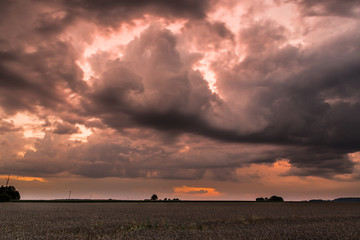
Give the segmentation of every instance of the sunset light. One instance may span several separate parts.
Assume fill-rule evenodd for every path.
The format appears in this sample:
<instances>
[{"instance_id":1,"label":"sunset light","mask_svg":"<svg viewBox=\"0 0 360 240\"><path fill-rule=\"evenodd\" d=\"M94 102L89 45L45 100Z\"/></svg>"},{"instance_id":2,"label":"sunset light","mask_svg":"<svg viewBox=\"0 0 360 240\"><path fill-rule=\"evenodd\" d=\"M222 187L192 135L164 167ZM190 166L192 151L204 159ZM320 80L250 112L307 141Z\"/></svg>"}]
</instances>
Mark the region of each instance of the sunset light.
<instances>
[{"instance_id":1,"label":"sunset light","mask_svg":"<svg viewBox=\"0 0 360 240\"><path fill-rule=\"evenodd\" d=\"M220 196L221 194L216 189L212 188L190 187L186 186L183 186L179 187L173 187L175 194L184 195L188 194L198 196L209 196L207 197L216 196Z\"/></svg>"},{"instance_id":2,"label":"sunset light","mask_svg":"<svg viewBox=\"0 0 360 240\"><path fill-rule=\"evenodd\" d=\"M42 178L35 177L19 176L11 176L11 180L14 181L12 180L21 181L28 181L26 182L33 181L46 182L46 180ZM0 179L6 179L9 177L5 175L0 175Z\"/></svg>"},{"instance_id":3,"label":"sunset light","mask_svg":"<svg viewBox=\"0 0 360 240\"><path fill-rule=\"evenodd\" d=\"M71 195L83 198L93 196L106 199L144 200L157 193L159 199L204 200L241 200L252 201L261 196L279 195L290 201L298 201L315 198L331 199L360 195L360 88L359 84L360 40L360 1L286 0L214 0L133 1L53 0L47 1L25 0L21 1L0 1L0 173L4 180L10 174L23 199L67 199Z\"/></svg>"}]
</instances>

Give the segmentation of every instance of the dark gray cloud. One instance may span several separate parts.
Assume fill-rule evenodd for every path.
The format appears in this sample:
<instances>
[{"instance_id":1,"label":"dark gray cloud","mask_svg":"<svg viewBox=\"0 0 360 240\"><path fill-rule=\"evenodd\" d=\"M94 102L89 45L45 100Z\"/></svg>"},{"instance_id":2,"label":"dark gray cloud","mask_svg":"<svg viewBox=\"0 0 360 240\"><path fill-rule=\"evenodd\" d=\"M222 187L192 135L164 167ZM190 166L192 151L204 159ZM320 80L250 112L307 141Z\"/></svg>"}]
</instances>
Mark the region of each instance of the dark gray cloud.
<instances>
[{"instance_id":1,"label":"dark gray cloud","mask_svg":"<svg viewBox=\"0 0 360 240\"><path fill-rule=\"evenodd\" d=\"M321 16L332 15L346 17L359 17L360 2L356 0L288 0L285 2L293 2L299 5L302 11L305 15L314 16Z\"/></svg>"},{"instance_id":2,"label":"dark gray cloud","mask_svg":"<svg viewBox=\"0 0 360 240\"><path fill-rule=\"evenodd\" d=\"M346 153L358 151L360 141L357 124L359 120L359 95L357 89L359 74L357 37L350 35L335 39L320 47L305 51L298 47L286 44L287 30L271 21L261 21L247 27L240 34L242 43L248 52L248 56L242 62L231 69L223 67L222 62L214 62L213 67L217 75L219 90L226 94L227 101L210 92L205 81L187 66L176 48L178 39L168 31L154 27L150 28L137 39L130 43L123 58L108 63L108 68L100 75L90 99L89 111L97 114L110 126L119 130L129 127L145 127L167 132L175 136L185 133L192 133L226 142L268 144L278 144L289 147L284 150L272 152L252 161L260 163L270 163L281 157L288 158L295 167L309 170L291 172L300 175L309 175L314 174L328 177L342 173L350 173L354 165ZM213 171L212 176L217 179L229 179L230 175L223 166L222 170ZM239 128L234 124L226 125L227 119L238 118L242 123ZM192 178L201 178L206 172L202 170L194 170L194 175L190 174ZM178 176L177 171L167 170L162 177ZM219 116L220 122L216 116L217 111L228 114ZM242 100L249 103L245 106L241 105ZM253 130L243 131L248 127Z\"/></svg>"},{"instance_id":3,"label":"dark gray cloud","mask_svg":"<svg viewBox=\"0 0 360 240\"><path fill-rule=\"evenodd\" d=\"M235 36L233 32L224 23L219 21L213 22L206 21L202 20L198 20L194 21L190 21L185 24L182 32L181 41L185 42L190 45L194 46L201 51L216 50L222 49L225 47L230 47L228 50L232 50L231 47L234 44Z\"/></svg>"},{"instance_id":4,"label":"dark gray cloud","mask_svg":"<svg viewBox=\"0 0 360 240\"><path fill-rule=\"evenodd\" d=\"M131 1L119 0L121 1L113 0L100 1L92 0L82 0L78 1L64 0L61 2L70 15L79 18L84 18L106 26L117 27L122 22L126 21L130 22L134 19L138 18L142 18L149 14L171 19L177 18L194 19L201 19L206 17L207 11L210 6L211 0L185 0L187 1L179 0L170 1L162 0L139 0ZM57 28L56 23L51 29ZM70 17L66 19L72 19Z\"/></svg>"},{"instance_id":5,"label":"dark gray cloud","mask_svg":"<svg viewBox=\"0 0 360 240\"><path fill-rule=\"evenodd\" d=\"M356 90L359 86L358 80L360 76L358 55L360 51L356 43L359 39L354 38L352 42L347 42L347 47L353 47L353 51L344 55L342 46L338 47L339 46L337 41L330 45L324 46L320 54L316 51L312 52L310 56L300 52L296 59L305 59L310 66L296 74L289 76L284 82L274 83L270 77L267 82L261 84L266 90L256 97L260 104L271 110L269 125L264 130L261 134L263 136L271 136L298 144L316 145L320 145L338 148L347 148L354 151L360 140L356 123L359 117L357 113L359 109L359 94ZM329 48L334 50L330 53L321 53ZM272 63L272 57L265 60Z\"/></svg>"},{"instance_id":6,"label":"dark gray cloud","mask_svg":"<svg viewBox=\"0 0 360 240\"><path fill-rule=\"evenodd\" d=\"M359 66L359 58L360 50L357 43L360 39L353 33L334 38L318 48L304 50L300 47L285 45L286 31L270 22L260 24L256 22L251 26L244 29L240 34L242 42L246 47L249 55L241 63L233 67L232 71L226 71L221 63L216 62L213 66L217 73L218 85L220 92L223 88L234 103L234 108L238 106L237 101L243 101L242 94L252 100L245 110L252 114L255 119L262 116L266 123L264 127L247 135L243 135L234 141L274 143L291 146L298 146L294 152L290 153L286 150L275 154L291 159L291 163L304 170L295 174L329 176L336 173L350 173L354 165L348 158L346 153L358 151L360 142L358 125L359 117L359 92L357 91L360 77ZM273 29L270 34L265 32L269 29Z\"/></svg>"},{"instance_id":7,"label":"dark gray cloud","mask_svg":"<svg viewBox=\"0 0 360 240\"><path fill-rule=\"evenodd\" d=\"M0 100L2 108L10 113L19 110L29 110L33 111L35 106L39 105L51 108L57 108L60 104L65 104L67 95L66 89L76 92L82 91L86 86L82 80L82 72L75 63L74 53L72 48L66 42L47 43L39 47L35 52L27 53L23 50L19 50L15 49L2 51L0 54L0 89L1 95ZM63 54L58 54L60 52Z\"/></svg>"},{"instance_id":8,"label":"dark gray cloud","mask_svg":"<svg viewBox=\"0 0 360 240\"><path fill-rule=\"evenodd\" d=\"M0 120L0 134L10 132L22 130L19 128L15 127L15 124L13 122L5 121L1 119Z\"/></svg>"},{"instance_id":9,"label":"dark gray cloud","mask_svg":"<svg viewBox=\"0 0 360 240\"><path fill-rule=\"evenodd\" d=\"M79 133L79 128L71 124L64 122L66 123L62 123L56 122L55 124L55 128L53 132L57 134L70 134Z\"/></svg>"},{"instance_id":10,"label":"dark gray cloud","mask_svg":"<svg viewBox=\"0 0 360 240\"><path fill-rule=\"evenodd\" d=\"M10 172L13 174L28 176L29 175L41 177L42 176L50 176L67 170L72 163L65 161L62 157L61 151L64 152L64 149L60 150L61 147L65 147L60 143L59 139L53 138L51 134L47 133L42 139L37 139L32 149L26 149L27 144L31 143L31 141L26 141L22 135L18 135L6 136L10 144L5 149L1 149L3 159L1 163L1 174L6 174ZM18 152L23 152L25 156L20 157Z\"/></svg>"},{"instance_id":11,"label":"dark gray cloud","mask_svg":"<svg viewBox=\"0 0 360 240\"><path fill-rule=\"evenodd\" d=\"M105 12L111 11L115 9L120 12L127 14L133 11L139 11L139 9L145 9L148 11L154 11L159 14L165 14L166 17L168 12L177 16L183 16L187 17L192 16L196 18L203 17L206 15L206 9L208 8L210 1L204 0L194 1L196 0L189 0L185 1L179 0L170 1L162 0L141 0L127 1L119 0L121 1L112 0L100 1L92 0L70 1L64 0L65 5L73 7L77 7L92 11L97 11L102 14Z\"/></svg>"},{"instance_id":12,"label":"dark gray cloud","mask_svg":"<svg viewBox=\"0 0 360 240\"><path fill-rule=\"evenodd\" d=\"M206 121L200 121L201 115L205 116L212 104L217 104L219 100L209 89L207 83L199 73L195 72L183 63L179 53L176 49L176 38L170 31L160 29L156 27L151 27L138 38L130 43L122 60L118 59L109 62L93 86L93 91L90 96L92 101L86 106L90 111L102 115L104 121L111 126L119 129L130 126L142 125L162 129L178 131L182 132L184 127L192 131L202 131L196 129Z\"/></svg>"}]
</instances>

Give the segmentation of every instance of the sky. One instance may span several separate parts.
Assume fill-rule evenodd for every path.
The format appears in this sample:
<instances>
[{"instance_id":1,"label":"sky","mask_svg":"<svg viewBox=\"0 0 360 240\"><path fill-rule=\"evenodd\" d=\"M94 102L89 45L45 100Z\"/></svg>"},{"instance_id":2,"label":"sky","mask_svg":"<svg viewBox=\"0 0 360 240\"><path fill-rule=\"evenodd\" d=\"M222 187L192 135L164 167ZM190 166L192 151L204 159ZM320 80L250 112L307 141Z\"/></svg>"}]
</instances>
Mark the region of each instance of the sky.
<instances>
[{"instance_id":1,"label":"sky","mask_svg":"<svg viewBox=\"0 0 360 240\"><path fill-rule=\"evenodd\" d=\"M178 198L188 200L253 200L257 197L281 196L286 200L329 199L360 196L360 2L355 0L163 0L0 0L0 179L5 185L7 176L11 174L9 183L18 189L23 199L51 199L68 198L71 190L71 198L114 199L146 199L155 193L161 198Z\"/></svg>"}]
</instances>

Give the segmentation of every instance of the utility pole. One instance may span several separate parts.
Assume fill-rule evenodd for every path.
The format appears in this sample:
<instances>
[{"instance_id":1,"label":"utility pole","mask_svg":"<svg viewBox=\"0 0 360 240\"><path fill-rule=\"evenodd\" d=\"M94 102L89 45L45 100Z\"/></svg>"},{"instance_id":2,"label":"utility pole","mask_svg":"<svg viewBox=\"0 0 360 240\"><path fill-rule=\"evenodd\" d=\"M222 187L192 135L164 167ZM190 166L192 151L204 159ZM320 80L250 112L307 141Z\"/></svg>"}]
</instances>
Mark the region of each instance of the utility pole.
<instances>
[{"instance_id":1,"label":"utility pole","mask_svg":"<svg viewBox=\"0 0 360 240\"><path fill-rule=\"evenodd\" d=\"M9 173L6 183L6 187L8 187L9 180L10 176L10 175Z\"/></svg>"},{"instance_id":2,"label":"utility pole","mask_svg":"<svg viewBox=\"0 0 360 240\"><path fill-rule=\"evenodd\" d=\"M70 189L69 194L69 199L68 197L69 201L71 196L72 191Z\"/></svg>"}]
</instances>

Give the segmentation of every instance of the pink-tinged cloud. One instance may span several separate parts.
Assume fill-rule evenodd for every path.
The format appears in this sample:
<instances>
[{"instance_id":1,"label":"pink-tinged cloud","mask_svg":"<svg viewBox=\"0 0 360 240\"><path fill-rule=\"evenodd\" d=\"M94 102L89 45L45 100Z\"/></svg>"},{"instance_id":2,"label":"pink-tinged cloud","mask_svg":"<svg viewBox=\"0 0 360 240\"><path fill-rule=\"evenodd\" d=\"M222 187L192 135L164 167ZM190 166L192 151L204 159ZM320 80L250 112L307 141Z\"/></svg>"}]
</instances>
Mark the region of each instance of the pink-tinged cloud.
<instances>
[{"instance_id":1,"label":"pink-tinged cloud","mask_svg":"<svg viewBox=\"0 0 360 240\"><path fill-rule=\"evenodd\" d=\"M264 172L271 171L270 178L288 180L307 189L311 188L306 180L316 179L339 186L344 182L358 183L360 179L357 154L360 150L360 91L359 81L360 73L359 20L360 4L356 1L324 0L258 1L206 0L174 1L155 0L119 1L69 0L53 1L0 1L0 174L11 174L21 177L64 179L128 179L157 182L160 187L161 180L172 181L164 193L173 193L171 186L213 186L225 199L231 191L230 186L240 185L247 181L246 189L263 189L257 184L267 177ZM203 188L187 192L210 193L209 189ZM287 187L271 179L272 184L281 188ZM190 181L204 181L198 185Z\"/></svg>"}]
</instances>

